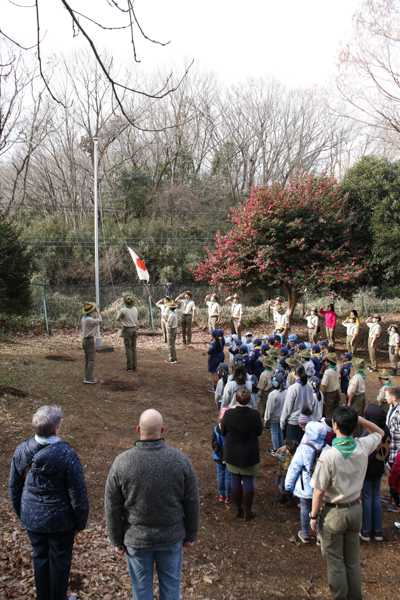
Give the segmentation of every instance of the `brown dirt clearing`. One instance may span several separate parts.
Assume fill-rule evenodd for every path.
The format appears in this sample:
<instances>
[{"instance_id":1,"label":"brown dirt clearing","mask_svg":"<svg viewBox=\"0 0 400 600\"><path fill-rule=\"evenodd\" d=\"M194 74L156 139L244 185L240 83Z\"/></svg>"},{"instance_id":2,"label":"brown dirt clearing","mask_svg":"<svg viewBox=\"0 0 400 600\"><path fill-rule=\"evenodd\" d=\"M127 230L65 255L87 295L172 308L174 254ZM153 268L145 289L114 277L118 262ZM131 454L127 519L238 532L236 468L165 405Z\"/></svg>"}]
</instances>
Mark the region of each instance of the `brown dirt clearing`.
<instances>
[{"instance_id":1,"label":"brown dirt clearing","mask_svg":"<svg viewBox=\"0 0 400 600\"><path fill-rule=\"evenodd\" d=\"M271 446L269 431L260 437L261 459L260 472L256 478L255 521L248 523L234 519L234 509L219 503L211 444L213 427L217 422L217 412L213 395L206 391L212 383L206 365L207 334L195 332L193 346L182 346L178 337L178 365L166 364L167 350L159 337L138 337L138 371L128 373L122 370L125 365L122 339L115 332L103 334L103 343L113 345L116 352L97 355L94 376L98 378L98 385L83 385L83 355L80 338L76 331L57 331L49 338L43 335L12 335L0 345L0 420L2 427L0 446L3 458L0 468L0 537L2 541L0 553L0 598L27 600L35 597L30 543L9 505L7 483L11 457L17 445L32 436L31 419L36 409L43 404L57 403L63 408L64 418L61 435L77 452L82 463L89 492L90 512L88 527L79 537L75 545L71 573L71 590L80 599L131 599L131 587L125 560L116 557L108 542L103 513L104 486L109 469L116 455L132 446L137 437L136 428L141 411L151 407L158 409L164 416L166 442L183 450L193 463L198 479L201 502L201 518L198 541L192 550L184 550L182 599L227 600L330 599L320 548L313 543L302 548L296 534L301 527L299 509L286 509L275 502L279 494L275 481L276 460L264 451ZM384 543L361 544L361 562L363 573L363 595L366 600L394 599L394 590L400 589L400 574L396 567L400 545L400 537L393 524L397 516L384 510ZM375 374L367 373L367 402L375 399L379 386ZM381 367L389 368L387 353L381 352ZM337 342L337 352L344 352L343 338ZM388 489L385 475L382 483L383 493ZM364 342L359 355L366 357ZM294 325L292 330L299 332L303 326ZM252 333L265 333L258 326ZM400 385L400 377L393 380Z\"/></svg>"}]
</instances>

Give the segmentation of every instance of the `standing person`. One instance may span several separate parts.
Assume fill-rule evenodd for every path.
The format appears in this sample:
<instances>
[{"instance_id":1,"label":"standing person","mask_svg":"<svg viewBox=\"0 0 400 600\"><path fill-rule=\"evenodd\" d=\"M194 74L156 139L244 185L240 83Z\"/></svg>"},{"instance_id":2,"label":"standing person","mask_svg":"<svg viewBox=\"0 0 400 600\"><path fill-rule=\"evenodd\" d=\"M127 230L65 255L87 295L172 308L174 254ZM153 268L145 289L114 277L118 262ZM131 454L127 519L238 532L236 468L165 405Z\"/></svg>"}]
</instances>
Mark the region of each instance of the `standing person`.
<instances>
[{"instance_id":1,"label":"standing person","mask_svg":"<svg viewBox=\"0 0 400 600\"><path fill-rule=\"evenodd\" d=\"M118 555L125 554L133 589L133 600L153 599L153 570L156 565L160 591L159 600L179 600L182 565L182 547L193 547L196 540L199 523L199 496L195 472L187 456L176 448L166 445L162 436L164 429L162 416L157 410L149 409L141 414L137 431L140 437L133 447L116 457L108 475L105 493L105 516L110 541Z\"/></svg>"},{"instance_id":2,"label":"standing person","mask_svg":"<svg viewBox=\"0 0 400 600\"><path fill-rule=\"evenodd\" d=\"M280 425L281 429L287 431L285 436L287 440L291 439L301 442L304 433L299 424L299 419L303 406L307 405L312 413L314 406L313 387L308 383L308 379L303 365L301 364L295 368L296 378L295 383L288 388L280 420Z\"/></svg>"},{"instance_id":3,"label":"standing person","mask_svg":"<svg viewBox=\"0 0 400 600\"><path fill-rule=\"evenodd\" d=\"M375 314L371 317L368 317L366 322L369 329L368 344L368 348L371 365L367 370L374 372L378 372L378 363L376 355L376 351L377 341L381 334L381 328L380 324L381 318L379 314Z\"/></svg>"},{"instance_id":4,"label":"standing person","mask_svg":"<svg viewBox=\"0 0 400 600\"><path fill-rule=\"evenodd\" d=\"M345 395L345 400L347 404L348 401L348 389L350 381L350 376L352 363L351 362L352 358L352 354L348 352L341 355L341 359L342 365L340 371L340 389L341 393Z\"/></svg>"},{"instance_id":5,"label":"standing person","mask_svg":"<svg viewBox=\"0 0 400 600\"><path fill-rule=\"evenodd\" d=\"M388 327L389 337L389 358L392 369L389 375L392 376L396 376L397 374L398 361L400 345L400 337L398 331L398 325L393 324Z\"/></svg>"},{"instance_id":6,"label":"standing person","mask_svg":"<svg viewBox=\"0 0 400 600\"><path fill-rule=\"evenodd\" d=\"M383 369L379 372L378 377L379 383L381 387L380 388L377 397L377 404L382 407L386 416L389 409L389 405L386 399L386 387L393 387L393 384L386 370Z\"/></svg>"},{"instance_id":7,"label":"standing person","mask_svg":"<svg viewBox=\"0 0 400 600\"><path fill-rule=\"evenodd\" d=\"M272 384L273 390L269 393L264 416L264 429L269 422L270 425L271 437L273 449L268 451L270 455L277 451L281 447L283 446L283 432L280 426L280 419L286 395L286 383L285 376L281 373L276 373L272 378Z\"/></svg>"},{"instance_id":8,"label":"standing person","mask_svg":"<svg viewBox=\"0 0 400 600\"><path fill-rule=\"evenodd\" d=\"M268 307L272 307L273 315L274 328L276 327L277 323L277 319L278 315L276 311L279 307L283 308L283 299L281 296L277 296L276 299L270 299L268 303Z\"/></svg>"},{"instance_id":9,"label":"standing person","mask_svg":"<svg viewBox=\"0 0 400 600\"><path fill-rule=\"evenodd\" d=\"M223 395L220 407L221 411L224 408L231 408L236 406L237 402L236 397L236 393L238 389L244 386L249 392L251 395L252 389L252 383L250 378L247 373L244 364L238 364L233 367L233 375L228 380L226 385L224 389Z\"/></svg>"},{"instance_id":10,"label":"standing person","mask_svg":"<svg viewBox=\"0 0 400 600\"><path fill-rule=\"evenodd\" d=\"M117 311L117 321L119 321L123 327L123 336L127 365L123 370L130 371L136 371L137 367L137 355L136 348L137 340L138 312L135 306L135 299L131 294L127 294L123 297L124 301L125 307Z\"/></svg>"},{"instance_id":11,"label":"standing person","mask_svg":"<svg viewBox=\"0 0 400 600\"><path fill-rule=\"evenodd\" d=\"M348 352L355 356L358 346L358 341L359 327L356 322L356 316L350 314L345 320L342 324L346 329L346 345Z\"/></svg>"},{"instance_id":12,"label":"standing person","mask_svg":"<svg viewBox=\"0 0 400 600\"><path fill-rule=\"evenodd\" d=\"M366 403L365 392L365 385L367 366L366 362L362 359L353 358L352 365L355 369L355 373L349 382L348 391L348 400L347 402L348 406L352 406L356 412L358 416L364 417ZM362 431L361 425L357 424L354 430L353 435L354 437L358 437Z\"/></svg>"},{"instance_id":13,"label":"standing person","mask_svg":"<svg viewBox=\"0 0 400 600\"><path fill-rule=\"evenodd\" d=\"M239 301L239 297L236 293L232 296L229 296L225 301L231 308L231 333L237 335L239 340L241 340L242 332L242 327L243 309L242 305Z\"/></svg>"},{"instance_id":14,"label":"standing person","mask_svg":"<svg viewBox=\"0 0 400 600\"><path fill-rule=\"evenodd\" d=\"M166 326L167 316L169 311L168 304L171 300L171 296L167 296L157 302L156 306L160 308L161 312L161 327L163 334L163 339L164 343L167 343L167 330Z\"/></svg>"},{"instance_id":15,"label":"standing person","mask_svg":"<svg viewBox=\"0 0 400 600\"><path fill-rule=\"evenodd\" d=\"M325 417L331 418L334 410L340 405L340 394L339 387L340 389L339 374L337 366L338 359L336 353L329 353L324 356L324 370L320 388L325 400Z\"/></svg>"},{"instance_id":16,"label":"standing person","mask_svg":"<svg viewBox=\"0 0 400 600\"><path fill-rule=\"evenodd\" d=\"M218 296L215 294L205 296L205 302L208 308L208 326L210 334L212 330L216 329L216 326L220 323L221 317L221 311L222 311L221 307L218 303Z\"/></svg>"},{"instance_id":17,"label":"standing person","mask_svg":"<svg viewBox=\"0 0 400 600\"><path fill-rule=\"evenodd\" d=\"M304 317L307 321L308 338L310 343L314 346L316 343L319 325L318 310L316 307L311 308L311 309L311 313L309 316L309 311L307 310Z\"/></svg>"},{"instance_id":18,"label":"standing person","mask_svg":"<svg viewBox=\"0 0 400 600\"><path fill-rule=\"evenodd\" d=\"M260 455L258 437L263 433L263 424L259 413L247 406L251 399L251 392L242 386L236 393L237 406L230 410L226 410L220 425L221 434L226 437L223 453L223 458L231 475L231 492L237 509L236 517L243 517L247 522L255 517L255 513L252 509L254 494L254 475L259 472Z\"/></svg>"},{"instance_id":19,"label":"standing person","mask_svg":"<svg viewBox=\"0 0 400 600\"><path fill-rule=\"evenodd\" d=\"M26 530L33 548L33 558L37 600L66 600L74 539L77 533L85 528L87 522L89 507L86 486L80 461L75 451L59 437L63 414L59 406L42 406L34 415L32 421L35 436L17 447L12 460L9 481L10 502L21 523Z\"/></svg>"},{"instance_id":20,"label":"standing person","mask_svg":"<svg viewBox=\"0 0 400 600\"><path fill-rule=\"evenodd\" d=\"M362 528L360 532L360 538L364 541L369 542L372 535L376 541L383 541L382 532L382 507L380 495L381 480L384 473L385 463L388 459L389 455L390 435L389 431L385 423L386 416L382 408L371 402L365 413L365 418L369 421L375 424L384 430L385 434L377 448L369 457L367 470L362 490L362 505L363 509L362 524ZM368 431L365 428L361 437L368 435Z\"/></svg>"},{"instance_id":21,"label":"standing person","mask_svg":"<svg viewBox=\"0 0 400 600\"><path fill-rule=\"evenodd\" d=\"M219 364L224 362L225 358L220 333L221 330L216 329L211 332L212 339L209 346L207 353L208 357L208 370L211 374L212 379L213 383L213 388L209 389L208 391L215 393L218 382L218 378L217 369Z\"/></svg>"},{"instance_id":22,"label":"standing person","mask_svg":"<svg viewBox=\"0 0 400 600\"><path fill-rule=\"evenodd\" d=\"M192 323L194 323L196 306L192 298L192 294L190 291L186 291L178 296L175 301L177 303L180 305L182 312L181 326L182 330L182 345L189 344L190 346L192 337ZM184 297L184 299L180 298Z\"/></svg>"},{"instance_id":23,"label":"standing person","mask_svg":"<svg viewBox=\"0 0 400 600\"><path fill-rule=\"evenodd\" d=\"M400 387L388 387L386 391L386 398L390 406L386 419L386 423L388 427L390 434L389 465L391 469L400 450ZM387 507L390 512L400 513L400 497L392 486L390 489L390 495L394 502Z\"/></svg>"},{"instance_id":24,"label":"standing person","mask_svg":"<svg viewBox=\"0 0 400 600\"><path fill-rule=\"evenodd\" d=\"M276 309L276 322L275 331L280 327L284 330L280 332L280 335L283 336L283 343L287 344L286 343L287 338L289 331L289 316L284 310L283 306L279 305Z\"/></svg>"},{"instance_id":25,"label":"standing person","mask_svg":"<svg viewBox=\"0 0 400 600\"><path fill-rule=\"evenodd\" d=\"M179 305L172 301L168 303L169 312L167 318L166 324L167 334L167 342L169 354L169 359L164 360L166 361L164 362L174 364L178 362L177 359L175 344L176 344L176 339L178 324L178 318L175 312Z\"/></svg>"},{"instance_id":26,"label":"standing person","mask_svg":"<svg viewBox=\"0 0 400 600\"><path fill-rule=\"evenodd\" d=\"M223 458L223 450L225 442L225 438L220 431L220 421L217 426L214 427L212 442L213 454L213 459L216 464L218 493L219 495L219 501L228 504L232 503L233 501L230 488L231 476L229 471Z\"/></svg>"},{"instance_id":27,"label":"standing person","mask_svg":"<svg viewBox=\"0 0 400 600\"><path fill-rule=\"evenodd\" d=\"M335 337L335 329L337 318L337 316L334 310L334 304L329 304L326 311L324 307L320 309L319 313L325 316L326 333L328 340L328 345L334 345Z\"/></svg>"},{"instance_id":28,"label":"standing person","mask_svg":"<svg viewBox=\"0 0 400 600\"><path fill-rule=\"evenodd\" d=\"M86 384L96 384L97 380L93 375L96 357L96 351L95 340L97 332L97 326L103 322L98 308L94 302L85 302L84 306L82 311L84 315L81 321L82 329L82 345L85 355L85 374L83 382ZM97 314L97 319L92 315Z\"/></svg>"},{"instance_id":29,"label":"standing person","mask_svg":"<svg viewBox=\"0 0 400 600\"><path fill-rule=\"evenodd\" d=\"M328 582L333 600L362 600L361 588L362 580L359 553L359 533L362 522L362 509L359 497L364 481L369 456L381 442L384 432L380 427L358 416L352 407L340 406L335 409L333 416L333 429L336 435L331 448L321 454L316 469L310 524L313 531L318 531L320 538L322 555L327 568ZM354 440L352 434L358 421L371 435ZM319 515L324 500L326 504Z\"/></svg>"},{"instance_id":30,"label":"standing person","mask_svg":"<svg viewBox=\"0 0 400 600\"><path fill-rule=\"evenodd\" d=\"M259 409L262 419L264 416L268 398L270 392L274 389L272 383L272 379L276 362L272 356L267 355L260 358L259 360L262 365L264 369L259 378L258 386L259 392Z\"/></svg>"},{"instance_id":31,"label":"standing person","mask_svg":"<svg viewBox=\"0 0 400 600\"><path fill-rule=\"evenodd\" d=\"M302 364L297 354L296 355L289 358L285 361L287 365L289 372L287 378L287 385L288 387L292 385L296 382L296 375L295 371L296 367Z\"/></svg>"}]
</instances>

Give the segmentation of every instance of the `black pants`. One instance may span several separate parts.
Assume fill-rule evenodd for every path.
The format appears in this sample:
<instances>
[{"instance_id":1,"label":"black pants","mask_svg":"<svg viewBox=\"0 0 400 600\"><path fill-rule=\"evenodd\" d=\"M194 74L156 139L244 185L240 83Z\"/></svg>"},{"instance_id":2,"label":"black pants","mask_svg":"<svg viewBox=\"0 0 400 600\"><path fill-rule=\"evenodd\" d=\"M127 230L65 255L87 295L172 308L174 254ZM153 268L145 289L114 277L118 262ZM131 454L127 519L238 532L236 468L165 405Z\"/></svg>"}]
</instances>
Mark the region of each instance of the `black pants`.
<instances>
[{"instance_id":1,"label":"black pants","mask_svg":"<svg viewBox=\"0 0 400 600\"><path fill-rule=\"evenodd\" d=\"M72 552L74 539L74 530L55 533L47 533L27 531L28 536L31 542L33 549L33 556L35 580L37 595L37 600L66 600L72 556Z\"/></svg>"}]
</instances>

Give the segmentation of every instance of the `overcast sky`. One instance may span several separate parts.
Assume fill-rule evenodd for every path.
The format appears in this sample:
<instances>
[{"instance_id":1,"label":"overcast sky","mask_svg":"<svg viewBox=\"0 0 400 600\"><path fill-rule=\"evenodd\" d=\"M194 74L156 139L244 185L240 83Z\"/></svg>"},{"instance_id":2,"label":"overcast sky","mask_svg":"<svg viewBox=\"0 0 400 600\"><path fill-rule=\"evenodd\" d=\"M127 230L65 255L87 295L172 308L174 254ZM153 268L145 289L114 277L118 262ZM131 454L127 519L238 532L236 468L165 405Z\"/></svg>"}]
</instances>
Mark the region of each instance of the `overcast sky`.
<instances>
[{"instance_id":1,"label":"overcast sky","mask_svg":"<svg viewBox=\"0 0 400 600\"><path fill-rule=\"evenodd\" d=\"M167 47L156 46L137 37L141 69L149 70L158 65L175 63L179 66L194 59L197 66L218 73L223 82L232 83L251 77L255 78L273 75L290 86L323 84L334 74L339 45L350 33L352 15L360 4L360 0L338 0L334 3L321 0L287 0L281 3L274 0L205 0L198 2L187 0L136 0L134 4L138 20L148 36L161 41L171 41ZM46 33L43 45L44 52L57 52L71 49L82 43L82 37L73 38L70 18L59 0L40 0L41 30L42 36ZM1 29L27 45L35 40L35 11L31 8L19 8L10 4L8 0L0 0ZM116 9L111 9L106 0L71 0L73 7L106 26L123 23ZM104 47L119 60L131 60L131 51L127 32L114 33L94 31L88 22L83 21L99 45ZM31 4L30 0L19 0L19 4Z\"/></svg>"}]
</instances>

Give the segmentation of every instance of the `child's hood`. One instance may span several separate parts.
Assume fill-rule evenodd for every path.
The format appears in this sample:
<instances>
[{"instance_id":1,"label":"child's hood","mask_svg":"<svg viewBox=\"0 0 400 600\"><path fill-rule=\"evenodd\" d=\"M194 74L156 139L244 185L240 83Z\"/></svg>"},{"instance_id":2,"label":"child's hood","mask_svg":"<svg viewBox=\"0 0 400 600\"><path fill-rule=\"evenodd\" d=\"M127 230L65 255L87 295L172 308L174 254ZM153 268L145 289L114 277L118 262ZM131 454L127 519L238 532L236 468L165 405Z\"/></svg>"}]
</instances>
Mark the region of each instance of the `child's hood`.
<instances>
[{"instance_id":1,"label":"child's hood","mask_svg":"<svg viewBox=\"0 0 400 600\"><path fill-rule=\"evenodd\" d=\"M326 433L326 429L323 423L312 421L307 424L305 429L306 437L306 442L313 444L318 450L321 449L324 444Z\"/></svg>"}]
</instances>

